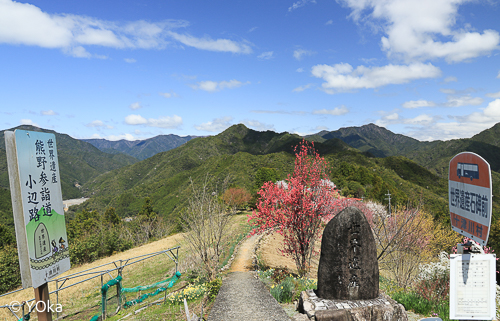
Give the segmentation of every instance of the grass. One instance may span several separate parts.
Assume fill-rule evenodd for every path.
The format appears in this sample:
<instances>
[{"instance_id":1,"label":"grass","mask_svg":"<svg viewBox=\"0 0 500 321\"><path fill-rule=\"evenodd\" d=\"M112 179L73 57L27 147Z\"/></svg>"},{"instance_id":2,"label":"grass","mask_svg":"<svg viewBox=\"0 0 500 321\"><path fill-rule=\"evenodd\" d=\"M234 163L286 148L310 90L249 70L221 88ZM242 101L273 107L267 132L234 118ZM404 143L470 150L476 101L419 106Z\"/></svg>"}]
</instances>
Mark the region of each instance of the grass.
<instances>
[{"instance_id":1,"label":"grass","mask_svg":"<svg viewBox=\"0 0 500 321\"><path fill-rule=\"evenodd\" d=\"M412 311L418 314L430 317L438 317L445 321L449 321L449 299L447 298L437 301L431 301L426 299L409 289L405 290L397 286L394 282L387 278L380 276L380 290L389 295L393 299L404 306L407 311Z\"/></svg>"},{"instance_id":2,"label":"grass","mask_svg":"<svg viewBox=\"0 0 500 321\"><path fill-rule=\"evenodd\" d=\"M74 267L60 277L85 270L118 260L126 260L132 257L164 250L179 245L179 269L182 275L179 281L166 292L171 293L185 286L189 289L188 282L195 283L196 275L192 272L196 265L195 258L190 251L189 247L184 238L182 232L151 243L87 264ZM101 279L98 277L63 290L59 292L59 302L63 308L62 315L71 315L64 320L89 320L95 315L100 313L100 305L101 297L100 293ZM151 259L145 260L127 267L123 270L123 275L122 287L131 288L136 286L152 284L172 276L175 271L175 263L163 254ZM177 301L173 304L154 304L149 308L134 316L126 320L178 320L182 318L178 308L185 308ZM232 240L236 241L236 236L247 231L248 227L246 213L242 213L231 218L229 229L234 236ZM29 288L1 298L0 305L6 305L13 301L23 302L34 298L33 289ZM112 315L117 308L116 290L113 286L108 293L108 314ZM189 306L199 315L202 297L195 297L187 293L183 293L190 299ZM109 320L116 320L139 308L137 305L128 309L122 309L118 316L109 317ZM14 320L13 315L6 309L0 309L0 320ZM144 301L142 306L164 297L164 292ZM138 297L139 293L126 293L126 299L130 300ZM49 282L49 291L55 291L55 282ZM52 303L56 303L56 295L51 293L50 298ZM112 278L106 274L103 280L104 284ZM78 282L83 278L66 283L65 286ZM31 314L31 320L36 320L36 313ZM112 272L112 277L116 277L116 272ZM147 292L155 292L154 288ZM209 311L205 306L205 312ZM161 317L155 317L156 313ZM122 304L126 301L122 300Z\"/></svg>"},{"instance_id":3,"label":"grass","mask_svg":"<svg viewBox=\"0 0 500 321\"><path fill-rule=\"evenodd\" d=\"M272 296L280 303L290 303L299 299L301 292L310 289L317 289L317 280L305 277L299 277L293 274L286 268L278 268L276 269L270 269L263 271L258 271L259 277L269 290Z\"/></svg>"}]
</instances>

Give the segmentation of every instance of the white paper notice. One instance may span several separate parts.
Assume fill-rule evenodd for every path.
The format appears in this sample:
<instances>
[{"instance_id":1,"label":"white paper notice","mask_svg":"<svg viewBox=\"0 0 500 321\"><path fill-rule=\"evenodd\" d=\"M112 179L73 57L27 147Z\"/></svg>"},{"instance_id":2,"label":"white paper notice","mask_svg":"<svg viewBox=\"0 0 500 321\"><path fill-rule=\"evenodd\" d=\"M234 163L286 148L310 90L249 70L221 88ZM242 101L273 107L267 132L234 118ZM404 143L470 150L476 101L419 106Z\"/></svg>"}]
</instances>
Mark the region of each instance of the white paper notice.
<instances>
[{"instance_id":1,"label":"white paper notice","mask_svg":"<svg viewBox=\"0 0 500 321\"><path fill-rule=\"evenodd\" d=\"M489 320L494 319L495 315L495 259L494 255L482 254L468 254L464 255L452 255L451 259L450 282L450 319L474 319Z\"/></svg>"}]
</instances>

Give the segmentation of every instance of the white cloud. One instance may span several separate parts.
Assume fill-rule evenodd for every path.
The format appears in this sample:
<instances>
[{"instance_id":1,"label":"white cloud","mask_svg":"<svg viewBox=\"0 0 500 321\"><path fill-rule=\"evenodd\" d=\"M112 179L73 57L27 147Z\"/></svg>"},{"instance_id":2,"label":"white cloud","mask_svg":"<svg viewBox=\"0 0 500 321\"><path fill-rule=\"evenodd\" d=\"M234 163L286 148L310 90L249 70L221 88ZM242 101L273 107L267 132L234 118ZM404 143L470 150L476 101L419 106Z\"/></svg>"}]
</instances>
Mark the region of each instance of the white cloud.
<instances>
[{"instance_id":1,"label":"white cloud","mask_svg":"<svg viewBox=\"0 0 500 321\"><path fill-rule=\"evenodd\" d=\"M500 72L499 70L497 77L495 77L500 79Z\"/></svg>"},{"instance_id":2,"label":"white cloud","mask_svg":"<svg viewBox=\"0 0 500 321\"><path fill-rule=\"evenodd\" d=\"M426 114L424 114L411 118L405 119L405 123L408 124L412 124L427 125L432 123L433 121L434 123L434 117L431 116Z\"/></svg>"},{"instance_id":3,"label":"white cloud","mask_svg":"<svg viewBox=\"0 0 500 321\"><path fill-rule=\"evenodd\" d=\"M57 113L52 110L48 110L46 111L41 111L41 114L45 116L49 116L58 115L58 113Z\"/></svg>"},{"instance_id":4,"label":"white cloud","mask_svg":"<svg viewBox=\"0 0 500 321\"><path fill-rule=\"evenodd\" d=\"M198 90L198 89L210 92L214 92L222 90L227 88L229 89L236 88L240 87L244 85L250 84L250 82L243 83L237 80L233 79L234 80L217 82L213 81L202 81L197 83L197 85L190 85L193 89Z\"/></svg>"},{"instance_id":5,"label":"white cloud","mask_svg":"<svg viewBox=\"0 0 500 321\"><path fill-rule=\"evenodd\" d=\"M195 129L202 131L217 132L221 132L231 126L231 123L233 118L228 116L226 117L218 118L208 122L195 126Z\"/></svg>"},{"instance_id":6,"label":"white cloud","mask_svg":"<svg viewBox=\"0 0 500 321\"><path fill-rule=\"evenodd\" d=\"M484 100L482 98L478 97L472 97L469 95L465 96L459 96L461 97L450 96L447 98L447 102L443 106L450 107L458 107L472 105L478 105L482 104Z\"/></svg>"},{"instance_id":7,"label":"white cloud","mask_svg":"<svg viewBox=\"0 0 500 321\"><path fill-rule=\"evenodd\" d=\"M130 109L135 110L142 108L142 104L141 106L140 102L135 102L130 105L129 106Z\"/></svg>"},{"instance_id":8,"label":"white cloud","mask_svg":"<svg viewBox=\"0 0 500 321\"><path fill-rule=\"evenodd\" d=\"M300 73L306 71L302 68L299 68L295 71L298 72Z\"/></svg>"},{"instance_id":9,"label":"white cloud","mask_svg":"<svg viewBox=\"0 0 500 321\"><path fill-rule=\"evenodd\" d=\"M264 52L258 56L256 57L260 59L266 60L270 59L274 57L273 55L273 51L267 51L269 52Z\"/></svg>"},{"instance_id":10,"label":"white cloud","mask_svg":"<svg viewBox=\"0 0 500 321\"><path fill-rule=\"evenodd\" d=\"M444 79L444 83L455 82L459 81L458 80L456 77L450 76Z\"/></svg>"},{"instance_id":11,"label":"white cloud","mask_svg":"<svg viewBox=\"0 0 500 321\"><path fill-rule=\"evenodd\" d=\"M97 19L92 17L67 14L50 14L31 4L5 0L0 0L0 43L35 46L46 48L60 49L67 55L83 58L108 58L104 56L94 55L87 51L86 46L99 46L120 49L162 49L175 40L185 45L203 50L239 53L251 53L250 43L238 42L227 39L211 39L210 37L198 38L188 34L181 34L171 30L188 27L189 23L183 20L165 20L157 22L148 22L141 20L122 23ZM133 63L136 59L125 58L126 62Z\"/></svg>"},{"instance_id":12,"label":"white cloud","mask_svg":"<svg viewBox=\"0 0 500 321\"><path fill-rule=\"evenodd\" d=\"M478 91L478 90L472 87L468 87L470 88L467 88L459 90L448 88L440 88L440 92L450 95L461 95L473 93Z\"/></svg>"},{"instance_id":13,"label":"white cloud","mask_svg":"<svg viewBox=\"0 0 500 321\"><path fill-rule=\"evenodd\" d=\"M256 120L245 120L241 122L248 127L259 131L269 131L267 130L275 131L274 125L262 123Z\"/></svg>"},{"instance_id":14,"label":"white cloud","mask_svg":"<svg viewBox=\"0 0 500 321\"><path fill-rule=\"evenodd\" d=\"M291 12L291 11L304 6L308 3L312 3L316 4L316 1L314 0L301 0L294 2L288 9L289 12Z\"/></svg>"},{"instance_id":15,"label":"white cloud","mask_svg":"<svg viewBox=\"0 0 500 321\"><path fill-rule=\"evenodd\" d=\"M303 86L301 86L296 88L291 91L293 92L301 92L314 86L315 85L311 83Z\"/></svg>"},{"instance_id":16,"label":"white cloud","mask_svg":"<svg viewBox=\"0 0 500 321\"><path fill-rule=\"evenodd\" d=\"M248 54L252 52L251 47L246 43L240 43L227 39L218 39L214 40L207 36L203 38L197 38L193 36L186 34L180 34L172 31L168 31L169 35L176 40L187 46L193 47L197 49L204 50L220 52L227 52Z\"/></svg>"},{"instance_id":17,"label":"white cloud","mask_svg":"<svg viewBox=\"0 0 500 321\"><path fill-rule=\"evenodd\" d=\"M329 129L328 127L324 126L317 126L313 129L317 131L321 131L325 130L328 131Z\"/></svg>"},{"instance_id":18,"label":"white cloud","mask_svg":"<svg viewBox=\"0 0 500 321\"><path fill-rule=\"evenodd\" d=\"M148 126L152 127L165 128L176 128L183 124L182 118L176 115L175 115L171 117L169 116L165 117L161 117L158 119L148 119Z\"/></svg>"},{"instance_id":19,"label":"white cloud","mask_svg":"<svg viewBox=\"0 0 500 321\"><path fill-rule=\"evenodd\" d=\"M481 112L475 112L464 118L469 122L478 123L482 123L491 124L491 126L500 121L500 99L496 99L488 104L488 106Z\"/></svg>"},{"instance_id":20,"label":"white cloud","mask_svg":"<svg viewBox=\"0 0 500 321\"><path fill-rule=\"evenodd\" d=\"M178 94L172 91L170 92L166 92L164 93L160 92L159 95L164 97L167 98L178 97Z\"/></svg>"},{"instance_id":21,"label":"white cloud","mask_svg":"<svg viewBox=\"0 0 500 321\"><path fill-rule=\"evenodd\" d=\"M136 59L130 58L124 58L124 61L128 63L133 63L137 62Z\"/></svg>"},{"instance_id":22,"label":"white cloud","mask_svg":"<svg viewBox=\"0 0 500 321\"><path fill-rule=\"evenodd\" d=\"M131 134L125 133L127 134L115 135L110 135L105 137L106 140L113 141L123 140L132 141L136 140L134 136Z\"/></svg>"},{"instance_id":23,"label":"white cloud","mask_svg":"<svg viewBox=\"0 0 500 321\"><path fill-rule=\"evenodd\" d=\"M131 125L138 125L147 124L148 120L140 115L139 115L132 114L125 117L125 123Z\"/></svg>"},{"instance_id":24,"label":"white cloud","mask_svg":"<svg viewBox=\"0 0 500 321\"><path fill-rule=\"evenodd\" d=\"M456 90L452 89L445 88L441 88L440 91L441 92L446 94L450 94L451 95L456 94Z\"/></svg>"},{"instance_id":25,"label":"white cloud","mask_svg":"<svg viewBox=\"0 0 500 321\"><path fill-rule=\"evenodd\" d=\"M384 31L385 35L381 39L382 49L387 52L388 56L402 57L408 61L442 58L450 62L458 62L488 54L492 51L497 49L500 42L500 34L494 30L485 30L481 33L469 31L470 27L461 28L456 26L459 6L469 1L465 0L407 0L403 1L395 0L338 0L343 4L352 9L351 17L357 22L365 22L377 25Z\"/></svg>"},{"instance_id":26,"label":"white cloud","mask_svg":"<svg viewBox=\"0 0 500 321\"><path fill-rule=\"evenodd\" d=\"M318 78L321 78L326 81L322 86L323 90L330 94L364 88L376 88L391 84L400 84L407 83L413 80L428 78L435 78L441 76L441 70L431 64L415 63L408 65L394 65L390 64L382 67L372 67L358 66L355 70L350 64L344 63L333 65L316 65L312 67L312 75Z\"/></svg>"},{"instance_id":27,"label":"white cloud","mask_svg":"<svg viewBox=\"0 0 500 321\"><path fill-rule=\"evenodd\" d=\"M21 125L31 125L36 127L40 127L39 125L34 122L30 119L21 119L20 122Z\"/></svg>"},{"instance_id":28,"label":"white cloud","mask_svg":"<svg viewBox=\"0 0 500 321\"><path fill-rule=\"evenodd\" d=\"M458 96L453 94L459 93L463 93L465 91L458 91L451 89L441 89L442 92L449 94L447 97L447 101L443 103L436 103L432 101L422 100L412 101L408 101L402 104L402 107L409 109L413 109L423 107L433 107L437 106L446 107L454 107L471 106L483 104L484 100L479 97L471 97L470 95L466 95Z\"/></svg>"},{"instance_id":29,"label":"white cloud","mask_svg":"<svg viewBox=\"0 0 500 321\"><path fill-rule=\"evenodd\" d=\"M250 33L256 30L257 29L259 28L257 27L251 27L253 28L249 29L248 33Z\"/></svg>"},{"instance_id":30,"label":"white cloud","mask_svg":"<svg viewBox=\"0 0 500 321\"><path fill-rule=\"evenodd\" d=\"M332 19L328 20L325 24L326 25L332 25L333 24L333 20Z\"/></svg>"},{"instance_id":31,"label":"white cloud","mask_svg":"<svg viewBox=\"0 0 500 321\"><path fill-rule=\"evenodd\" d=\"M493 93L487 93L486 96L492 98L500 98L500 90L499 92Z\"/></svg>"},{"instance_id":32,"label":"white cloud","mask_svg":"<svg viewBox=\"0 0 500 321\"><path fill-rule=\"evenodd\" d=\"M86 127L101 128L106 128L111 129L114 127L104 124L104 122L100 120L95 120L89 123L90 124L85 125Z\"/></svg>"},{"instance_id":33,"label":"white cloud","mask_svg":"<svg viewBox=\"0 0 500 321\"><path fill-rule=\"evenodd\" d=\"M316 114L329 115L338 116L346 114L350 111L349 110L346 106L342 105L336 108L327 110L328 109L315 110L311 113Z\"/></svg>"},{"instance_id":34,"label":"white cloud","mask_svg":"<svg viewBox=\"0 0 500 321\"><path fill-rule=\"evenodd\" d=\"M500 99L496 99L488 104L488 105L484 110L472 113L466 116L454 117L454 121L446 123L444 122L438 122L411 133L414 138L421 139L431 140L440 139L447 140L461 138L469 138L481 131L493 127L496 123L500 122Z\"/></svg>"},{"instance_id":35,"label":"white cloud","mask_svg":"<svg viewBox=\"0 0 500 321\"><path fill-rule=\"evenodd\" d=\"M423 107L432 107L437 105L432 101L422 100L418 100L416 101L408 101L402 104L402 107L410 109L418 108Z\"/></svg>"},{"instance_id":36,"label":"white cloud","mask_svg":"<svg viewBox=\"0 0 500 321\"><path fill-rule=\"evenodd\" d=\"M401 117L398 113L394 112L386 115L381 118L375 122L379 126L385 127L392 124L400 124L417 125L426 126L431 124L435 122L436 118L430 115L426 114L422 114L417 116L413 118L409 118Z\"/></svg>"},{"instance_id":37,"label":"white cloud","mask_svg":"<svg viewBox=\"0 0 500 321\"><path fill-rule=\"evenodd\" d=\"M296 59L300 61L304 56L310 56L315 54L315 52L313 51L302 49L298 49L294 51L293 56Z\"/></svg>"},{"instance_id":38,"label":"white cloud","mask_svg":"<svg viewBox=\"0 0 500 321\"><path fill-rule=\"evenodd\" d=\"M380 126L384 126L398 124L405 124L412 130L404 134L420 140L426 140L430 141L438 139L442 140L446 140L462 138L469 138L481 131L492 127L500 121L500 99L496 99L489 103L486 108L480 108L476 111L464 116L447 116L453 120L449 122L439 121L443 117L423 114L413 118L407 118L401 117L396 113L385 115L375 123Z\"/></svg>"},{"instance_id":39,"label":"white cloud","mask_svg":"<svg viewBox=\"0 0 500 321\"><path fill-rule=\"evenodd\" d=\"M132 114L125 117L125 123L129 125L145 125L150 127L165 128L177 128L182 125L183 121L181 117L176 115L170 116L162 116L157 119L151 118L147 119L139 115Z\"/></svg>"}]
</instances>

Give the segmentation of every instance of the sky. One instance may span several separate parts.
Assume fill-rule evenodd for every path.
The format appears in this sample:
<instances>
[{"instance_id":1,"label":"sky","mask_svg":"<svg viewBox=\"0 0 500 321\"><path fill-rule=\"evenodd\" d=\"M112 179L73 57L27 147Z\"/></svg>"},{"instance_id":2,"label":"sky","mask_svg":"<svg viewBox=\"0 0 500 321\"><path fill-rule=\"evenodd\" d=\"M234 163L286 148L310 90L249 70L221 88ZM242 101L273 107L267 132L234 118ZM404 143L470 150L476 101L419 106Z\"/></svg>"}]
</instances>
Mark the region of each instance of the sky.
<instances>
[{"instance_id":1,"label":"sky","mask_svg":"<svg viewBox=\"0 0 500 321\"><path fill-rule=\"evenodd\" d=\"M468 138L500 122L500 5L498 0L292 0L260 1L153 0L147 1L42 0L22 1L0 0L0 129L8 129L25 123L67 134L77 139L94 138L139 140L163 134L188 135L216 135L232 125L242 123L255 130L297 133L303 135L372 123L422 141Z\"/></svg>"}]
</instances>

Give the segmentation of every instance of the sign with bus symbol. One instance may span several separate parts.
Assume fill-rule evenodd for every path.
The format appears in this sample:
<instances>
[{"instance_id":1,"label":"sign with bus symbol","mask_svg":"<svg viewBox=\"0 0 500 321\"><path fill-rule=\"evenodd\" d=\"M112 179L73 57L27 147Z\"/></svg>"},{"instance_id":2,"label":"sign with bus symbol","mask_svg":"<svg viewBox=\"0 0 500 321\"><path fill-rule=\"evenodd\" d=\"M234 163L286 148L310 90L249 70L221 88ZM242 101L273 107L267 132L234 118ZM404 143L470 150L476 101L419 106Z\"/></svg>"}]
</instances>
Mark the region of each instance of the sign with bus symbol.
<instances>
[{"instance_id":1,"label":"sign with bus symbol","mask_svg":"<svg viewBox=\"0 0 500 321\"><path fill-rule=\"evenodd\" d=\"M491 224L492 204L492 194L491 189L492 183L490 166L482 157L474 153L468 152L464 152L457 155L450 161L449 170L449 198L450 218L452 229L461 234L472 239L482 245L486 245L489 236Z\"/></svg>"},{"instance_id":2,"label":"sign with bus symbol","mask_svg":"<svg viewBox=\"0 0 500 321\"><path fill-rule=\"evenodd\" d=\"M470 178L471 182L474 179L479 179L479 169L478 164L460 163L461 162L457 163L457 174L458 178L465 177Z\"/></svg>"}]
</instances>

